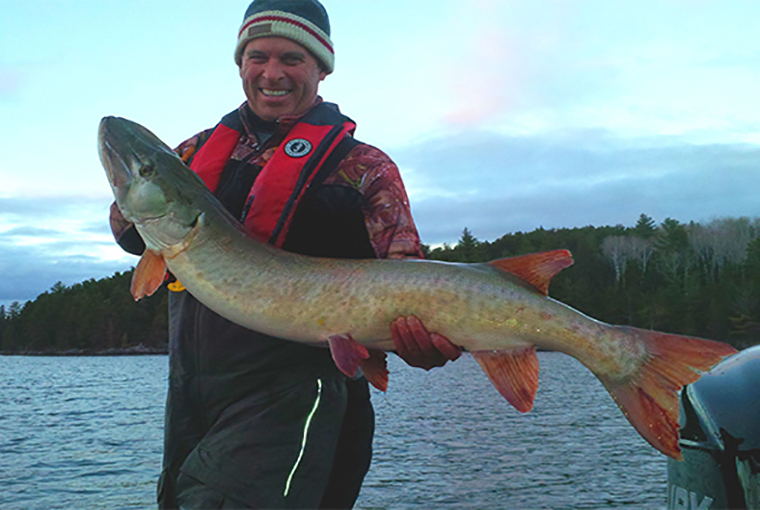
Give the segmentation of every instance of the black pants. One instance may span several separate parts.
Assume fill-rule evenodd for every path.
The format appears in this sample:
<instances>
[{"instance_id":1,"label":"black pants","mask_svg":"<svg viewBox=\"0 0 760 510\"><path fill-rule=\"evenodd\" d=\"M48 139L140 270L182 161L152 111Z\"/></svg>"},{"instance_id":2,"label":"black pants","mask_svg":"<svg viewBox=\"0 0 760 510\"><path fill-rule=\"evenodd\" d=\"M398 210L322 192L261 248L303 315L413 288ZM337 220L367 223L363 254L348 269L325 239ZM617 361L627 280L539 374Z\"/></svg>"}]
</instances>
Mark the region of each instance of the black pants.
<instances>
[{"instance_id":1,"label":"black pants","mask_svg":"<svg viewBox=\"0 0 760 510\"><path fill-rule=\"evenodd\" d=\"M159 487L159 507L188 509L213 508L351 508L356 500L371 459L371 446L374 429L374 415L369 398L369 389L365 379L354 381L336 372L335 374L305 380L274 393L268 390L266 398L244 402L223 411L209 431L192 450L177 473L165 469Z\"/></svg>"}]
</instances>

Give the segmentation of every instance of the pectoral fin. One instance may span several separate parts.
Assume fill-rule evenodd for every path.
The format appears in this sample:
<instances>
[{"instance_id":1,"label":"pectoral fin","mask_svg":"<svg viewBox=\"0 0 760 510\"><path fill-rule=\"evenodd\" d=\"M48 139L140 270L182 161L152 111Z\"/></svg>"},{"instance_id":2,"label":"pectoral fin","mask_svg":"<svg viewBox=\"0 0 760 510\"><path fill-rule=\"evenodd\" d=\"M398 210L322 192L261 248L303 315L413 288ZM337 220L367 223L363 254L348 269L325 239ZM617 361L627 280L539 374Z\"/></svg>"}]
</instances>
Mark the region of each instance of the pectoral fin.
<instances>
[{"instance_id":1,"label":"pectoral fin","mask_svg":"<svg viewBox=\"0 0 760 510\"><path fill-rule=\"evenodd\" d=\"M165 261L162 255L152 250L145 250L134 272L131 284L130 290L133 296L136 301L146 296L152 295L163 283L166 272L166 266Z\"/></svg>"},{"instance_id":2,"label":"pectoral fin","mask_svg":"<svg viewBox=\"0 0 760 510\"><path fill-rule=\"evenodd\" d=\"M498 351L476 351L472 354L497 390L519 411L524 413L531 411L538 386L539 363L533 346L524 348Z\"/></svg>"}]
</instances>

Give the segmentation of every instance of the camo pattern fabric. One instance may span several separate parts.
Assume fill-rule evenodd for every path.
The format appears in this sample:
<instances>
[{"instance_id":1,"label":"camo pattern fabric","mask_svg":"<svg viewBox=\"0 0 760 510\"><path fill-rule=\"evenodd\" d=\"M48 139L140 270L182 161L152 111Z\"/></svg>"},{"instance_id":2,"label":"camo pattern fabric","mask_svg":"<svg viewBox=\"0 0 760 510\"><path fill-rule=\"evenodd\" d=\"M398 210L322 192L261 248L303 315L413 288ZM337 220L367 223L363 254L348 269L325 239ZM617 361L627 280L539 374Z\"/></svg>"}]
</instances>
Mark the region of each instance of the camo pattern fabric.
<instances>
[{"instance_id":1,"label":"camo pattern fabric","mask_svg":"<svg viewBox=\"0 0 760 510\"><path fill-rule=\"evenodd\" d=\"M364 198L364 216L371 243L378 258L422 258L419 235L412 217L408 198L397 166L387 155L375 147L362 143L354 148L341 162L334 173L325 180L324 185L341 185L351 187L359 191ZM247 160L253 164L264 166L273 155L279 143L299 120L295 117L284 117L279 119L275 133L261 146L250 111L244 103L240 108L241 116L248 135L241 138L230 157L239 160ZM197 150L208 138L214 129L208 129L181 143L175 150L187 163ZM322 101L319 97L315 105Z\"/></svg>"}]
</instances>

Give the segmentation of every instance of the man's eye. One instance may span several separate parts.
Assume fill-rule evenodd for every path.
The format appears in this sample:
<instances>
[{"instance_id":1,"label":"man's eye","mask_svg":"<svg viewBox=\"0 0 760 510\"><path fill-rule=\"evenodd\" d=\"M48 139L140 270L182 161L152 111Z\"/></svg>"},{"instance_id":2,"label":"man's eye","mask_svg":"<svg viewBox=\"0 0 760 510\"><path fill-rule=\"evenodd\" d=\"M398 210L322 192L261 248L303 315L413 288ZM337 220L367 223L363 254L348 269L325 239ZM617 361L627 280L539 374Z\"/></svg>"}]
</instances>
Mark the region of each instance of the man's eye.
<instances>
[{"instance_id":1,"label":"man's eye","mask_svg":"<svg viewBox=\"0 0 760 510\"><path fill-rule=\"evenodd\" d=\"M295 55L287 55L282 57L281 61L286 65L293 66L293 65L297 65L305 61L304 60L301 56Z\"/></svg>"}]
</instances>

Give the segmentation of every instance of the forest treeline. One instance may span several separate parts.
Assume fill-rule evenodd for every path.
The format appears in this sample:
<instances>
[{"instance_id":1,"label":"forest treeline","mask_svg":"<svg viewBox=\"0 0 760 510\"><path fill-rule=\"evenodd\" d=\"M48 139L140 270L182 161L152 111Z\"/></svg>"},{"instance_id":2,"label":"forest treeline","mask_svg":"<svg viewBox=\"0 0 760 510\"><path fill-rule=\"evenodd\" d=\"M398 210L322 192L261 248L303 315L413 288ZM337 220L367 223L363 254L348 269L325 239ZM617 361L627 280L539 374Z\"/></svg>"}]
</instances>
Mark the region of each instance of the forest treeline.
<instances>
[{"instance_id":1,"label":"forest treeline","mask_svg":"<svg viewBox=\"0 0 760 510\"><path fill-rule=\"evenodd\" d=\"M722 218L705 224L685 223L669 218L659 224L643 213L633 227L613 226L560 229L545 229L507 234L493 241L480 241L466 228L454 246L423 247L427 258L455 262L478 262L554 249L569 249L576 263L559 273L550 284L551 296L595 318L608 322L721 340L740 348L760 343L760 218ZM128 291L132 270L99 280L89 280L69 287L58 283L34 300L23 304L15 303L7 309L0 306L0 352L153 352L165 350L167 342L166 290L162 289L153 296L135 303Z\"/></svg>"},{"instance_id":2,"label":"forest treeline","mask_svg":"<svg viewBox=\"0 0 760 510\"><path fill-rule=\"evenodd\" d=\"M69 353L93 354L106 352L121 353L165 352L167 348L167 291L163 288L150 297L135 303L129 291L133 269L124 273L118 272L110 277L98 280L92 279L70 286L58 282L49 291L22 305L15 302L7 309L0 305L0 353Z\"/></svg>"}]
</instances>

